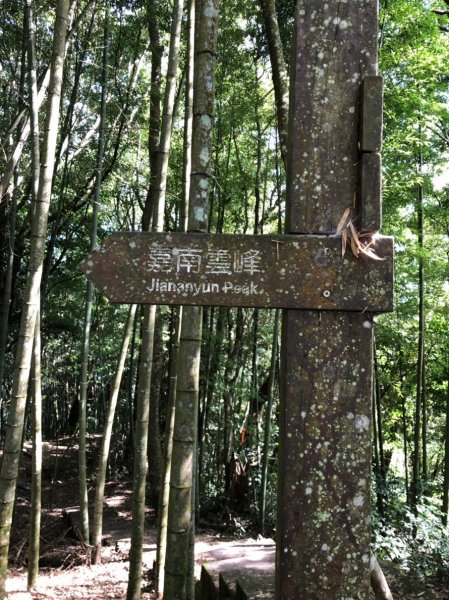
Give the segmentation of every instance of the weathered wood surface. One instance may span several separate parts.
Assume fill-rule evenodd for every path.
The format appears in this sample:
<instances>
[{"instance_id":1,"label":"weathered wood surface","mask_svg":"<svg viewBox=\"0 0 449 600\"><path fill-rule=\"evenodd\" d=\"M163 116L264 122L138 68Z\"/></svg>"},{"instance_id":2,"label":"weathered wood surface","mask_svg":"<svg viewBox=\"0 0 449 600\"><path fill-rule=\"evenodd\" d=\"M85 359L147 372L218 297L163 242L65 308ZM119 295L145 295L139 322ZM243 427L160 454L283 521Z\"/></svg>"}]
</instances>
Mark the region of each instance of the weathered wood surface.
<instances>
[{"instance_id":1,"label":"weathered wood surface","mask_svg":"<svg viewBox=\"0 0 449 600\"><path fill-rule=\"evenodd\" d=\"M372 317L367 313L327 313L315 311L286 311L284 318L281 381L279 496L276 583L277 600L365 600L369 598L370 562L370 458L372 371ZM292 66L287 195L287 233L334 234L344 210L351 206L352 219L356 222L361 158L359 135L362 78L377 74L377 0L355 2L299 0L297 6Z\"/></svg>"},{"instance_id":2,"label":"weathered wood surface","mask_svg":"<svg viewBox=\"0 0 449 600\"><path fill-rule=\"evenodd\" d=\"M381 227L382 216L380 199L381 195L381 156L377 153L363 153L360 161L361 173L360 186L359 209L360 217L358 224L361 231L379 231Z\"/></svg>"},{"instance_id":3,"label":"weathered wood surface","mask_svg":"<svg viewBox=\"0 0 449 600\"><path fill-rule=\"evenodd\" d=\"M263 574L251 572L244 572L236 581L235 600L274 600L275 596L275 583L273 574L263 573Z\"/></svg>"},{"instance_id":4,"label":"weathered wood surface","mask_svg":"<svg viewBox=\"0 0 449 600\"><path fill-rule=\"evenodd\" d=\"M383 78L380 76L367 76L363 78L361 93L362 93L360 127L360 152L380 153L382 146L383 112Z\"/></svg>"},{"instance_id":5,"label":"weathered wood surface","mask_svg":"<svg viewBox=\"0 0 449 600\"><path fill-rule=\"evenodd\" d=\"M377 0L365 0L344 2L340 0L299 0L297 4L291 69L288 178L287 233L333 233L345 209L354 204L358 181L360 100L363 77L377 75Z\"/></svg>"},{"instance_id":6,"label":"weathered wood surface","mask_svg":"<svg viewBox=\"0 0 449 600\"><path fill-rule=\"evenodd\" d=\"M366 314L356 314L305 312L298 317L289 311L285 316L284 329L283 369L285 373L283 383L280 434L282 442L281 458L282 504L280 508L278 568L279 584L283 599L316 598L322 600L367 598L369 590L370 519L371 419L370 407L372 340L372 318Z\"/></svg>"},{"instance_id":7,"label":"weathered wood surface","mask_svg":"<svg viewBox=\"0 0 449 600\"><path fill-rule=\"evenodd\" d=\"M362 256L356 259L349 251L342 257L340 236L266 236L146 233L114 233L106 240L101 250L92 253L80 265L83 271L113 302L140 303L295 308L330 310L389 311L393 302L391 286L393 245L391 238L380 238L376 243L376 252L386 260L376 261Z\"/></svg>"},{"instance_id":8,"label":"weathered wood surface","mask_svg":"<svg viewBox=\"0 0 449 600\"><path fill-rule=\"evenodd\" d=\"M218 600L218 587L219 583L218 581L219 573L215 570L210 568L206 565L202 565L201 572L201 576L199 588L200 592L199 591L200 600Z\"/></svg>"}]
</instances>

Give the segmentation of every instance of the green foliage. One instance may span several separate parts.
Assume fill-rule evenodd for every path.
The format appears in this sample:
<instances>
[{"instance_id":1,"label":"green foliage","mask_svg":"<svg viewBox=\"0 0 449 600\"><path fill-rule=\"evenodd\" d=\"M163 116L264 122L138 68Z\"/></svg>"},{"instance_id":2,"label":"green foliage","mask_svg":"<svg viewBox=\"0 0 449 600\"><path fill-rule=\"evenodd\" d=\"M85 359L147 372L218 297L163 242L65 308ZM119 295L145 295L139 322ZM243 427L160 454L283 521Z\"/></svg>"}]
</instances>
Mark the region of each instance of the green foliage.
<instances>
[{"instance_id":1,"label":"green foliage","mask_svg":"<svg viewBox=\"0 0 449 600\"><path fill-rule=\"evenodd\" d=\"M441 522L441 514L434 497L422 497L421 502L418 506L416 514L409 509L401 497L402 482L395 480L391 480L386 490L387 508L385 514L381 517L375 512L373 516L373 550L378 559L389 560L400 565L402 569L411 573L415 576L423 579L449 577L449 542L446 529Z\"/></svg>"}]
</instances>

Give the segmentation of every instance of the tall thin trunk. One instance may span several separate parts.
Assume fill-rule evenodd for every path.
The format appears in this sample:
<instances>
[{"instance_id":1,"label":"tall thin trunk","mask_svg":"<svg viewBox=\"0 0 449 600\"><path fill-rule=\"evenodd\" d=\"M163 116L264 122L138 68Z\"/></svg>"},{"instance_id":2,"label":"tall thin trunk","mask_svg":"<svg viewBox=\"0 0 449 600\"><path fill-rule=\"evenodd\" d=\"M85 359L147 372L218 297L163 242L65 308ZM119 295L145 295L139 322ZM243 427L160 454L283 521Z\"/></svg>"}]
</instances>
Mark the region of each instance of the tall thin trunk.
<instances>
[{"instance_id":1,"label":"tall thin trunk","mask_svg":"<svg viewBox=\"0 0 449 600\"><path fill-rule=\"evenodd\" d=\"M261 489L259 503L259 532L264 536L266 515L266 497L268 477L268 469L270 446L272 410L274 395L274 390L279 332L280 310L275 310L275 316L273 334L272 350L271 355L268 394L266 405L263 452L262 473Z\"/></svg>"},{"instance_id":2,"label":"tall thin trunk","mask_svg":"<svg viewBox=\"0 0 449 600\"><path fill-rule=\"evenodd\" d=\"M416 401L415 412L414 435L413 472L411 493L412 508L416 508L421 491L422 475L422 458L421 448L423 388L424 374L424 336L425 324L424 301L424 259L423 255L424 245L423 220L423 191L421 183L418 188L417 217L419 259L418 272L418 356L416 378ZM419 160L419 171L421 174L422 168L422 157L420 153Z\"/></svg>"},{"instance_id":3,"label":"tall thin trunk","mask_svg":"<svg viewBox=\"0 0 449 600\"><path fill-rule=\"evenodd\" d=\"M14 266L15 243L16 237L17 201L18 190L14 189L11 196L11 203L8 222L9 238L7 265L3 293L0 303L0 412L3 403L2 392L3 387L2 384L5 369L6 351L10 307Z\"/></svg>"},{"instance_id":4,"label":"tall thin trunk","mask_svg":"<svg viewBox=\"0 0 449 600\"><path fill-rule=\"evenodd\" d=\"M404 454L405 489L406 495L406 501L409 506L411 503L409 478L409 466L408 435L407 419L406 400L406 393L400 388L401 401L402 423L403 450ZM399 381L402 383L404 379L403 356L402 345L399 349L398 365L399 377ZM399 316L396 311L396 317L398 325L398 331L400 330L399 323Z\"/></svg>"},{"instance_id":5,"label":"tall thin trunk","mask_svg":"<svg viewBox=\"0 0 449 600\"><path fill-rule=\"evenodd\" d=\"M287 163L288 108L289 106L289 86L287 68L285 63L276 10L276 4L275 0L258 0L262 10L270 57L273 83L275 96L277 119L282 159L285 167Z\"/></svg>"},{"instance_id":6,"label":"tall thin trunk","mask_svg":"<svg viewBox=\"0 0 449 600\"><path fill-rule=\"evenodd\" d=\"M97 477L96 492L94 506L94 519L92 531L92 543L93 549L92 564L101 564L101 548L103 517L103 506L107 467L113 425L123 372L129 344L132 335L137 305L131 305L129 309L128 315L123 334L122 342L110 397L108 410L103 435Z\"/></svg>"},{"instance_id":7,"label":"tall thin trunk","mask_svg":"<svg viewBox=\"0 0 449 600\"><path fill-rule=\"evenodd\" d=\"M442 522L446 527L448 523L449 503L449 378L448 376L446 394L445 429L444 446L445 444L444 465L443 493L442 496Z\"/></svg>"},{"instance_id":8,"label":"tall thin trunk","mask_svg":"<svg viewBox=\"0 0 449 600\"><path fill-rule=\"evenodd\" d=\"M144 306L144 318L146 334L142 337L141 362L141 369L139 373L138 418L136 426L134 470L132 531L130 557L130 568L127 595L127 600L136 600L140 598L142 576L141 571L142 565L145 495L146 463L148 448L148 430L150 409L151 377L154 347L156 319L156 306ZM176 0L174 4L168 62L167 80L164 93L164 101L160 139L157 149L157 154L153 153L152 177L144 213L144 227L149 227L151 215L153 231L162 231L164 224L166 183L168 170L169 152L171 141L179 48L182 16L183 0ZM150 34L152 38L153 51L158 62L160 57L155 55L161 50L154 45L160 42L153 22L150 26ZM152 428L159 441L159 423L152 422ZM155 3L151 0L149 4L149 10L155 10ZM154 118L158 108L154 106L155 113L151 114ZM145 422L147 430L143 430Z\"/></svg>"},{"instance_id":9,"label":"tall thin trunk","mask_svg":"<svg viewBox=\"0 0 449 600\"><path fill-rule=\"evenodd\" d=\"M202 312L201 307L186 307L183 311L181 331L175 422L168 522L167 556L165 576L164 595L169 600L185 599L189 595L191 575L189 571L192 535L194 535L194 515L192 511L194 474L196 468L195 451L196 446L199 384L199 361L201 348ZM188 231L208 232L208 202L211 179L212 136L217 31L218 23L218 0L203 0L197 13L195 29L194 92L192 143L192 172L190 184Z\"/></svg>"},{"instance_id":10,"label":"tall thin trunk","mask_svg":"<svg viewBox=\"0 0 449 600\"><path fill-rule=\"evenodd\" d=\"M147 466L148 431L149 419L149 400L150 392L149 385L144 385L145 380L149 379L148 374L151 370L153 357L155 322L156 313L153 306L144 308L143 315L142 340L142 350L139 365L137 400L137 409L134 442L133 502L132 507L132 520L129 574L127 592L127 600L140 600L141 594L143 545L144 539L145 507L145 501Z\"/></svg>"},{"instance_id":11,"label":"tall thin trunk","mask_svg":"<svg viewBox=\"0 0 449 600\"><path fill-rule=\"evenodd\" d=\"M33 373L32 378L32 396L33 400L32 411L32 427L33 437L32 460L31 504L30 513L30 527L28 561L28 567L27 588L31 589L35 587L38 579L40 548L41 510L42 484L42 405L41 382L41 345L40 322L40 311L38 308L36 319L33 354L32 369Z\"/></svg>"},{"instance_id":12,"label":"tall thin trunk","mask_svg":"<svg viewBox=\"0 0 449 600\"><path fill-rule=\"evenodd\" d=\"M407 504L410 504L410 497L409 474L408 444L407 426L407 422L406 403L405 396L403 393L401 396L402 426L403 432L403 443L404 461L405 483Z\"/></svg>"},{"instance_id":13,"label":"tall thin trunk","mask_svg":"<svg viewBox=\"0 0 449 600\"><path fill-rule=\"evenodd\" d=\"M134 436L133 491L132 524L130 558L130 566L127 590L127 600L139 600L141 595L143 546L145 513L145 501L147 465L149 412L151 376L154 342L154 332L156 313L156 306L144 306L141 342L137 383L136 418ZM149 36L152 51L149 132L148 147L150 163L150 182L142 218L142 229L145 231L150 229L155 211L154 204L154 187L157 174L157 154L160 126L160 97L162 48L160 42L156 16L157 10L157 4L155 0L149 0L147 5Z\"/></svg>"},{"instance_id":14,"label":"tall thin trunk","mask_svg":"<svg viewBox=\"0 0 449 600\"><path fill-rule=\"evenodd\" d=\"M227 309L223 307L219 307L215 327L213 329L213 322L209 328L211 339L208 351L205 352L205 358L209 360L207 372L204 378L206 384L206 388L203 401L203 406L199 416L199 427L198 434L199 438L198 475L200 479L203 467L204 439L204 434L207 430L209 411L214 395L215 388L219 371L220 357L222 350L225 327L225 318L227 314Z\"/></svg>"},{"instance_id":15,"label":"tall thin trunk","mask_svg":"<svg viewBox=\"0 0 449 600\"><path fill-rule=\"evenodd\" d=\"M42 404L41 381L41 343L40 320L41 306L38 306L36 315L32 367L32 396L33 400L32 411L32 420L33 444L31 501L30 514L30 526L27 588L31 589L36 586L39 571L41 511L42 481ZM25 9L28 39L29 87L32 154L32 190L33 204L36 210L39 185L39 167L40 163L39 130L37 99L37 87L35 37L35 30L32 0L26 0Z\"/></svg>"},{"instance_id":16,"label":"tall thin trunk","mask_svg":"<svg viewBox=\"0 0 449 600\"><path fill-rule=\"evenodd\" d=\"M184 0L175 0L173 10L167 73L167 79L165 88L161 130L161 137L158 149L157 158L157 167L154 188L154 192L156 196L154 203L154 222L157 223L156 230L161 231L163 226L165 206L165 199L169 158L169 152L171 143L176 87L176 77L177 73L182 19Z\"/></svg>"},{"instance_id":17,"label":"tall thin trunk","mask_svg":"<svg viewBox=\"0 0 449 600\"><path fill-rule=\"evenodd\" d=\"M83 341L81 353L81 367L79 401L79 449L78 453L80 508L81 530L85 542L89 543L89 521L86 453L87 394L88 388L88 370L91 322L94 293L93 284L88 280L86 290ZM105 139L107 88L108 52L109 42L108 9L106 5L105 12L103 58L102 67L102 82L99 135L96 162L96 172L91 231L90 250L95 250L97 246L97 235L99 208L101 189Z\"/></svg>"},{"instance_id":18,"label":"tall thin trunk","mask_svg":"<svg viewBox=\"0 0 449 600\"><path fill-rule=\"evenodd\" d=\"M421 379L421 393L422 415L422 430L421 434L422 438L422 477L424 485L425 485L428 479L428 470L427 447L427 431L428 421L427 398L426 373L425 342L425 334L423 330L423 353Z\"/></svg>"},{"instance_id":19,"label":"tall thin trunk","mask_svg":"<svg viewBox=\"0 0 449 600\"><path fill-rule=\"evenodd\" d=\"M160 136L161 118L160 110L161 98L161 83L162 75L161 71L163 47L161 45L158 28L157 7L157 0L147 0L147 6L148 26L151 51L152 55L151 62L150 110L149 121L148 149L150 164L150 182L142 218L142 229L145 231L150 229L152 222L154 210L154 190L158 164L157 158L157 154Z\"/></svg>"},{"instance_id":20,"label":"tall thin trunk","mask_svg":"<svg viewBox=\"0 0 449 600\"><path fill-rule=\"evenodd\" d=\"M16 355L15 370L4 451L0 475L0 597L5 594L5 582L7 570L9 544L16 484L18 473L28 381L30 370L34 333L39 296L46 237L59 118L64 57L65 38L67 29L68 0L58 0L56 7L56 15L52 53L50 83L39 184L38 196L33 221L29 268L26 285Z\"/></svg>"},{"instance_id":21,"label":"tall thin trunk","mask_svg":"<svg viewBox=\"0 0 449 600\"><path fill-rule=\"evenodd\" d=\"M386 478L386 470L384 446L383 425L382 411L378 373L377 349L375 335L373 338L373 411L373 424L377 438L375 442L378 453L378 469L376 473L376 487L377 505L379 513L383 515L384 509L384 486Z\"/></svg>"},{"instance_id":22,"label":"tall thin trunk","mask_svg":"<svg viewBox=\"0 0 449 600\"><path fill-rule=\"evenodd\" d=\"M225 309L228 318L229 328L229 342L224 370L223 383L223 444L222 461L225 466L225 491L229 492L231 483L229 470L234 446L233 442L234 438L234 414L237 412L234 407L235 387L241 368L241 353L244 328L243 310L240 306L236 311L235 331L232 337L231 332L233 325L231 317L231 310Z\"/></svg>"},{"instance_id":23,"label":"tall thin trunk","mask_svg":"<svg viewBox=\"0 0 449 600\"><path fill-rule=\"evenodd\" d=\"M373 368L374 383L373 388L375 396L375 405L377 425L380 471L380 475L384 483L386 476L386 468L384 446L383 423L381 405L380 389L378 375L378 371L377 350L376 341L374 338L373 349L373 354L374 370Z\"/></svg>"},{"instance_id":24,"label":"tall thin trunk","mask_svg":"<svg viewBox=\"0 0 449 600\"><path fill-rule=\"evenodd\" d=\"M180 329L182 317L182 307L177 307L174 314L175 321L174 334L172 339L171 354L169 377L169 394L167 410L165 433L164 462L164 469L158 517L158 533L156 567L156 590L158 597L162 597L164 587L167 540L168 510L169 504L170 482L173 444L173 436L175 419L176 397L179 346L180 336Z\"/></svg>"},{"instance_id":25,"label":"tall thin trunk","mask_svg":"<svg viewBox=\"0 0 449 600\"><path fill-rule=\"evenodd\" d=\"M164 588L165 576L165 564L167 553L167 535L171 469L173 450L173 436L175 423L176 405L176 392L178 377L179 342L181 334L182 307L177 307L174 313L175 323L171 351L169 386L169 393L165 434L165 445L164 470L158 518L158 532L156 566L156 590L159 596L162 597ZM193 59L195 26L195 0L188 0L187 51L186 78L184 117L183 181L183 190L179 221L179 230L185 232L187 228L187 216L189 208L190 182L192 155L193 88Z\"/></svg>"},{"instance_id":26,"label":"tall thin trunk","mask_svg":"<svg viewBox=\"0 0 449 600\"><path fill-rule=\"evenodd\" d=\"M194 62L195 12L195 0L188 0L188 18L187 41L186 72L185 99L184 132L183 161L183 201L181 204L179 230L185 232L187 231L187 219L189 208L189 201L190 181L192 157L192 134L193 112L193 80Z\"/></svg>"},{"instance_id":27,"label":"tall thin trunk","mask_svg":"<svg viewBox=\"0 0 449 600\"><path fill-rule=\"evenodd\" d=\"M150 375L150 409L147 453L149 466L147 503L157 510L159 505L159 497L162 483L163 473L163 457L161 441L160 424L160 401L161 381L163 376L164 358L163 329L163 319L159 306L156 311L152 368Z\"/></svg>"}]
</instances>

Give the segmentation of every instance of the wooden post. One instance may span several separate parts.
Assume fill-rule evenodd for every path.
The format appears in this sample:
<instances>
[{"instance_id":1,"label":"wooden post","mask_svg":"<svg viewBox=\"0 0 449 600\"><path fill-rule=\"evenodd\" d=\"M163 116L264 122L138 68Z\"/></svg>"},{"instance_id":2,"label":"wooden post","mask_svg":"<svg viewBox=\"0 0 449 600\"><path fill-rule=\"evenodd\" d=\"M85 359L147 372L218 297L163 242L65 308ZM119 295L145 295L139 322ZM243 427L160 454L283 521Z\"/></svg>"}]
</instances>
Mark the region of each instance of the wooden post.
<instances>
[{"instance_id":1,"label":"wooden post","mask_svg":"<svg viewBox=\"0 0 449 600\"><path fill-rule=\"evenodd\" d=\"M332 312L288 310L284 312L280 436L280 469L276 582L278 599L356 600L369 598L370 546L371 388L372 376L372 316L366 312ZM361 85L364 77L377 74L377 0L344 1L338 0L298 0L293 45L290 110L287 227L287 234L334 234L345 210L350 207L353 221L357 224L361 154L360 141Z\"/></svg>"}]
</instances>

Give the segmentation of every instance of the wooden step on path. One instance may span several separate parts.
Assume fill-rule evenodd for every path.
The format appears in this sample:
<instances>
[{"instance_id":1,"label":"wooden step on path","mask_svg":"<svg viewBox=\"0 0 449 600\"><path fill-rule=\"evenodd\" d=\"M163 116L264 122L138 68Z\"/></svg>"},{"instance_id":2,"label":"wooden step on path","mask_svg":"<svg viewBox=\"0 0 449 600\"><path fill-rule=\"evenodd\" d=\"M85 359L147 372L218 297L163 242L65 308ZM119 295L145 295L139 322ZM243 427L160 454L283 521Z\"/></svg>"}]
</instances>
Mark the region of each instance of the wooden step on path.
<instances>
[{"instance_id":1,"label":"wooden step on path","mask_svg":"<svg viewBox=\"0 0 449 600\"><path fill-rule=\"evenodd\" d=\"M269 539L259 540L220 542L210 547L198 557L202 563L198 600L274 600L275 594L275 543Z\"/></svg>"}]
</instances>

